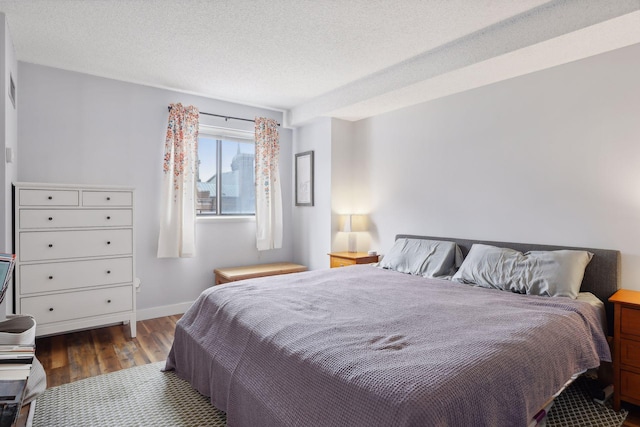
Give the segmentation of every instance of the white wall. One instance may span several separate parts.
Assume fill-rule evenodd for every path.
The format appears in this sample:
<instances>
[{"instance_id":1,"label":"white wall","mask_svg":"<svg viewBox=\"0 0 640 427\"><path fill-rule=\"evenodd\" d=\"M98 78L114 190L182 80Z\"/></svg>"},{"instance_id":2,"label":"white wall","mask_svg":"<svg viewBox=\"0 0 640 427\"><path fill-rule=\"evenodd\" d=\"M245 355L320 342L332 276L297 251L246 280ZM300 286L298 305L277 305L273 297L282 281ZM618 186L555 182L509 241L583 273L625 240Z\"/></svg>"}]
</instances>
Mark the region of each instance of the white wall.
<instances>
[{"instance_id":1,"label":"white wall","mask_svg":"<svg viewBox=\"0 0 640 427\"><path fill-rule=\"evenodd\" d=\"M367 183L362 181L360 176L353 167L358 164L359 153L354 142L354 130L355 126L353 122L336 119L332 119L331 139L332 155L331 172L332 192L331 196L332 216L332 252L348 251L348 237L347 233L340 232L341 223L341 217L347 214L368 214L367 204L360 204L362 187L366 187ZM370 247L370 233L358 233L354 236L357 242L357 251L366 252Z\"/></svg>"},{"instance_id":2,"label":"white wall","mask_svg":"<svg viewBox=\"0 0 640 427\"><path fill-rule=\"evenodd\" d=\"M339 231L341 215L353 213L366 213L363 206L356 202L354 183L358 183L358 178L354 172L355 159L358 154L355 149L354 138L354 123L332 118L322 118L294 130L294 151L297 153L314 150L315 162L315 203L313 207L295 207L294 212L295 235L294 250L296 262L306 265L311 269L323 269L329 267L328 252L347 251L347 234ZM369 234L358 233L358 250L367 251L370 244Z\"/></svg>"},{"instance_id":3,"label":"white wall","mask_svg":"<svg viewBox=\"0 0 640 427\"><path fill-rule=\"evenodd\" d=\"M213 283L213 268L290 260L293 252L292 219L292 131L280 128L281 155L280 170L283 187L284 240L282 249L262 252L255 250L255 221L209 220L199 221L197 225L197 257L190 259L156 259L158 230L160 215L160 190L165 133L169 104L178 102L197 106L201 111L240 117L266 116L282 121L282 113L155 88L20 62L20 96L18 126L20 153L18 160L18 181L118 185L136 187L135 223L136 229L137 274L143 284L138 295L138 309L141 317L161 316L182 309L197 297L199 293ZM253 123L219 120L201 115L201 123L252 129Z\"/></svg>"},{"instance_id":4,"label":"white wall","mask_svg":"<svg viewBox=\"0 0 640 427\"><path fill-rule=\"evenodd\" d=\"M640 44L357 122L354 132L358 155L353 183L356 202L370 212L373 225L372 248L383 252L389 249L396 234L403 233L618 249L622 252L622 287L640 289L640 78Z\"/></svg>"},{"instance_id":5,"label":"white wall","mask_svg":"<svg viewBox=\"0 0 640 427\"><path fill-rule=\"evenodd\" d=\"M9 84L11 76L16 87L16 104L18 96L17 64L14 47L8 25L4 14L0 12L0 20L2 27L0 31L0 81L3 85L0 89L0 135L2 142L0 146L1 153L0 158L0 186L4 207L0 211L0 252L12 253L12 188L11 184L17 176L17 170L16 163L7 163L5 155L7 147L15 154L17 150L17 110L14 106L9 96ZM13 313L13 291L10 285L0 310L0 318L3 318L4 313Z\"/></svg>"},{"instance_id":6,"label":"white wall","mask_svg":"<svg viewBox=\"0 0 640 427\"><path fill-rule=\"evenodd\" d=\"M314 207L302 206L294 207L294 233L293 253L295 262L305 265L310 269L317 269L328 268L329 260L327 253L331 251L331 238L332 234L331 215L331 119L327 118L321 118L303 127L296 128L293 133L294 145L294 154L314 150Z\"/></svg>"}]
</instances>

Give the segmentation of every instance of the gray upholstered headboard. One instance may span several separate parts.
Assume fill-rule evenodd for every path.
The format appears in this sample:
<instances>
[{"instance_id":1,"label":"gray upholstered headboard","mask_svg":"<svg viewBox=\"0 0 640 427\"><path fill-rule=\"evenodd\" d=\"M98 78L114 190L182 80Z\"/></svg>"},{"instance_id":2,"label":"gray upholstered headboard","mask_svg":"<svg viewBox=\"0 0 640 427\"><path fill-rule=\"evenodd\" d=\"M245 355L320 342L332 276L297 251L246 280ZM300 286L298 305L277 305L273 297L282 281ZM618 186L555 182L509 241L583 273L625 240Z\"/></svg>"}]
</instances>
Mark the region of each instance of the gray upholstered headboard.
<instances>
[{"instance_id":1,"label":"gray upholstered headboard","mask_svg":"<svg viewBox=\"0 0 640 427\"><path fill-rule=\"evenodd\" d=\"M619 288L620 274L620 251L613 250L558 246L549 245L488 241L441 237L406 235L397 235L395 239L408 238L451 241L457 243L465 257L474 243L479 243L514 249L523 252L534 250L553 250L570 249L587 250L595 255L586 268L581 288L582 292L591 292L604 302L606 309L609 335L613 335L613 304L608 302L608 298Z\"/></svg>"}]
</instances>

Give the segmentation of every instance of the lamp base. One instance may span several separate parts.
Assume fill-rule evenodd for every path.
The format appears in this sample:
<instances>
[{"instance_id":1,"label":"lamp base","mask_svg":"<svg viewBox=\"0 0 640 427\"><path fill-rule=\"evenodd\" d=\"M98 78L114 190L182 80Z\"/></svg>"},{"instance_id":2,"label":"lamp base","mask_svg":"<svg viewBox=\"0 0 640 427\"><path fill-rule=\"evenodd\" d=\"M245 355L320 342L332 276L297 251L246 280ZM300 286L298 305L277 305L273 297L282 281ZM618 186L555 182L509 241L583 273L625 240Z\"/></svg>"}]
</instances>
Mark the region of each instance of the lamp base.
<instances>
[{"instance_id":1,"label":"lamp base","mask_svg":"<svg viewBox=\"0 0 640 427\"><path fill-rule=\"evenodd\" d=\"M356 233L349 233L348 236L348 252L352 252L353 253L357 252L357 237Z\"/></svg>"}]
</instances>

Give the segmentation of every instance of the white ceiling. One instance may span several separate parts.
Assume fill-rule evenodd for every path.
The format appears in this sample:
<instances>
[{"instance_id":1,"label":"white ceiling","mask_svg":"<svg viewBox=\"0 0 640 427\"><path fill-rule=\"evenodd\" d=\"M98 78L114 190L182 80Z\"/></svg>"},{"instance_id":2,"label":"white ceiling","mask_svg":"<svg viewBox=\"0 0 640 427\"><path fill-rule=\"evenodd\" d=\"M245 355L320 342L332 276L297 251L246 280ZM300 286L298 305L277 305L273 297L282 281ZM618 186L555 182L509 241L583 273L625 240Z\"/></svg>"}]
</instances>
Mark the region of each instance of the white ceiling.
<instances>
[{"instance_id":1,"label":"white ceiling","mask_svg":"<svg viewBox=\"0 0 640 427\"><path fill-rule=\"evenodd\" d=\"M517 0L238 0L216 1L194 0L0 0L0 9L6 16L19 60L116 79L187 92L214 98L286 111L286 123L294 127L321 115L356 120L640 42L640 0Z\"/></svg>"}]
</instances>

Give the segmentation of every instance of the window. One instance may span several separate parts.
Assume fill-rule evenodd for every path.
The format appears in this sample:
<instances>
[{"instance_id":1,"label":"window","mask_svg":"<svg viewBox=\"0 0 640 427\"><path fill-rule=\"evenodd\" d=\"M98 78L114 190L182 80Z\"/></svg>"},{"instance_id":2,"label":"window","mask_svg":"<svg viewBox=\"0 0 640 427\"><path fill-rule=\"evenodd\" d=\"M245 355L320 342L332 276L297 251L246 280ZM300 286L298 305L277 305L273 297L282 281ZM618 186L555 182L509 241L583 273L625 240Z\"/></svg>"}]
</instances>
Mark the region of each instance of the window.
<instances>
[{"instance_id":1,"label":"window","mask_svg":"<svg viewBox=\"0 0 640 427\"><path fill-rule=\"evenodd\" d=\"M253 133L243 132L233 132L234 136L230 136L228 131L205 129L201 127L198 142L197 202L196 207L197 216L255 215L255 143L253 139Z\"/></svg>"}]
</instances>

